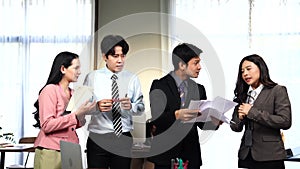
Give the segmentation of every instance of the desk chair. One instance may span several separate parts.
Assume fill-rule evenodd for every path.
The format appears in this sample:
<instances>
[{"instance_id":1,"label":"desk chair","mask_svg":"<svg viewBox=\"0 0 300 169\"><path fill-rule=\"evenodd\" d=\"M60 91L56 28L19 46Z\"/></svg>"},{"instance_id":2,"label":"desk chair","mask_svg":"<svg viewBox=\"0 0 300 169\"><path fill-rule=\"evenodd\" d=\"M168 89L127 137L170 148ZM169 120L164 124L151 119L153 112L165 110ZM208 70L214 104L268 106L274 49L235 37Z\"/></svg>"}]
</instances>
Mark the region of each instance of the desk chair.
<instances>
[{"instance_id":1,"label":"desk chair","mask_svg":"<svg viewBox=\"0 0 300 169\"><path fill-rule=\"evenodd\" d=\"M32 167L26 167L30 152L35 152L35 150L36 149L33 148L29 149L26 157L25 164L23 165L12 165L5 168L8 169L25 169L23 168L30 169L35 169ZM36 138L37 137L22 137L24 138L20 138L19 143L20 144L34 144L34 142Z\"/></svg>"}]
</instances>

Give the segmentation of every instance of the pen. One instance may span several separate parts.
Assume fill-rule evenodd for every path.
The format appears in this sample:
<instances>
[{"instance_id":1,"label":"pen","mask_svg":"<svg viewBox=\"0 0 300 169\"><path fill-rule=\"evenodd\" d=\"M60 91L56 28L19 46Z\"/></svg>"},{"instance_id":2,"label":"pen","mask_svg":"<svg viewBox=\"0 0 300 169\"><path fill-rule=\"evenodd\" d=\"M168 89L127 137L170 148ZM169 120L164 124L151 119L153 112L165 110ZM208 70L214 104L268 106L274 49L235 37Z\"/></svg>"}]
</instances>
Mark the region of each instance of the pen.
<instances>
[{"instance_id":1,"label":"pen","mask_svg":"<svg viewBox=\"0 0 300 169\"><path fill-rule=\"evenodd\" d=\"M231 124L235 124L237 123L231 120L230 123Z\"/></svg>"},{"instance_id":2,"label":"pen","mask_svg":"<svg viewBox=\"0 0 300 169\"><path fill-rule=\"evenodd\" d=\"M94 98L93 100L93 95L89 100L89 102L93 102Z\"/></svg>"},{"instance_id":3,"label":"pen","mask_svg":"<svg viewBox=\"0 0 300 169\"><path fill-rule=\"evenodd\" d=\"M112 99L114 103L115 102L120 102L122 101L118 98L114 99Z\"/></svg>"}]
</instances>

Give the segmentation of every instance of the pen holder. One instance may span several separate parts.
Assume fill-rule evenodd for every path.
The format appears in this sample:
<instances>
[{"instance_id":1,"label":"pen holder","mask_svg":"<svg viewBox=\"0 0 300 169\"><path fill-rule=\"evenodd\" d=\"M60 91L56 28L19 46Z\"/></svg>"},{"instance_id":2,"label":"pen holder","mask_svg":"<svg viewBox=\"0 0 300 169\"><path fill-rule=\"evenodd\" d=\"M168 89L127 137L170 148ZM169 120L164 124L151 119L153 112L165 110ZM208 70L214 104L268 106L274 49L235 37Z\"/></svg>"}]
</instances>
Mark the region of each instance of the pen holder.
<instances>
[{"instance_id":1,"label":"pen holder","mask_svg":"<svg viewBox=\"0 0 300 169\"><path fill-rule=\"evenodd\" d=\"M188 169L188 160L184 162L183 163L182 159L176 159L178 160L172 159L171 162L171 169Z\"/></svg>"}]
</instances>

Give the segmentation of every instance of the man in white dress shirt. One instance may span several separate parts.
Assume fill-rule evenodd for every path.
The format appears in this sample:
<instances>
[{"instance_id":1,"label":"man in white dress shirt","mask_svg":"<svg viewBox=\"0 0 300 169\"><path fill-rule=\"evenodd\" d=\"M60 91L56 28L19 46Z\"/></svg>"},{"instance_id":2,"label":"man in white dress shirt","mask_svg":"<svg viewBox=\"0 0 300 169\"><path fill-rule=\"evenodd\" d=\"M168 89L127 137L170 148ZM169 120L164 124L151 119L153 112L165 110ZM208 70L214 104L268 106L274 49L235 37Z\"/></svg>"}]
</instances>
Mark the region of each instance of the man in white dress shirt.
<instances>
[{"instance_id":1,"label":"man in white dress shirt","mask_svg":"<svg viewBox=\"0 0 300 169\"><path fill-rule=\"evenodd\" d=\"M145 108L142 95L140 82L137 76L129 71L123 70L129 47L128 43L120 35L109 35L104 37L101 43L101 47L102 57L106 63L106 66L90 73L85 77L84 85L90 86L94 88L94 99L96 99L98 106L96 111L92 113L91 121L88 126L89 134L87 142L87 158L88 168L130 169L130 163L131 161L130 154L132 143L132 137L130 132L133 128L132 115L141 115L144 111ZM113 120L115 118L113 107L117 107L120 107L119 112L121 116L121 135L117 134ZM112 76L115 75L118 91L118 98L114 98L111 90L113 83Z\"/></svg>"}]
</instances>

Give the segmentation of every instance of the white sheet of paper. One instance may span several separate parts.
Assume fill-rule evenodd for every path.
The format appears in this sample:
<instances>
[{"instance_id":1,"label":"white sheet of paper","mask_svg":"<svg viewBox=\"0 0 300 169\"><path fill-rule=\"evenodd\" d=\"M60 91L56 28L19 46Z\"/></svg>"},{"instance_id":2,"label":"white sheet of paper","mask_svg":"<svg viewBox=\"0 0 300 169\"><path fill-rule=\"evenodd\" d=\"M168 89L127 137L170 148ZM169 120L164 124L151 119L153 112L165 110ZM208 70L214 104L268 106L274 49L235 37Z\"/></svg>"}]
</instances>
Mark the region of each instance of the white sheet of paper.
<instances>
[{"instance_id":1,"label":"white sheet of paper","mask_svg":"<svg viewBox=\"0 0 300 169\"><path fill-rule=\"evenodd\" d=\"M231 122L230 121L224 114L232 108L238 104L234 102L223 98L219 96L212 101L206 100L191 100L189 105L188 109L199 109L201 113L201 115L196 118L189 121L187 122L204 122L209 121L211 120L210 116L212 116L224 122L229 124Z\"/></svg>"},{"instance_id":2,"label":"white sheet of paper","mask_svg":"<svg viewBox=\"0 0 300 169\"><path fill-rule=\"evenodd\" d=\"M77 87L76 87L72 96L67 107L66 111L70 111L73 112L77 110L80 106L88 100L93 99L93 88L88 86L79 86Z\"/></svg>"}]
</instances>

